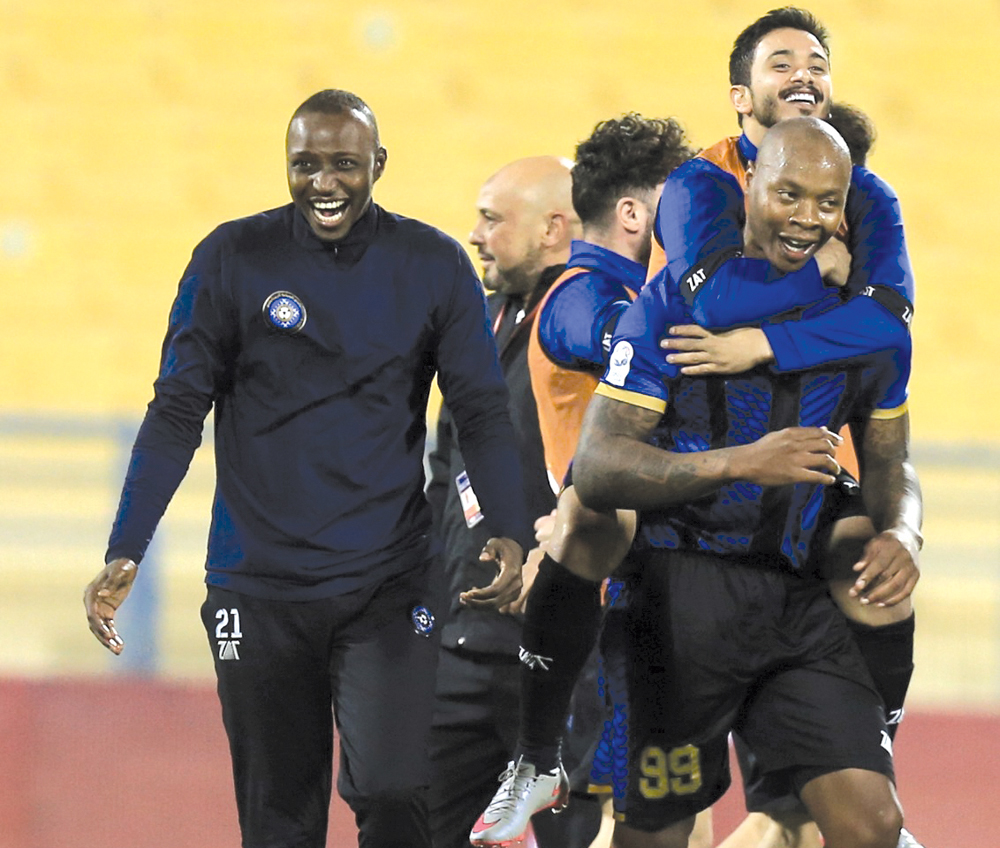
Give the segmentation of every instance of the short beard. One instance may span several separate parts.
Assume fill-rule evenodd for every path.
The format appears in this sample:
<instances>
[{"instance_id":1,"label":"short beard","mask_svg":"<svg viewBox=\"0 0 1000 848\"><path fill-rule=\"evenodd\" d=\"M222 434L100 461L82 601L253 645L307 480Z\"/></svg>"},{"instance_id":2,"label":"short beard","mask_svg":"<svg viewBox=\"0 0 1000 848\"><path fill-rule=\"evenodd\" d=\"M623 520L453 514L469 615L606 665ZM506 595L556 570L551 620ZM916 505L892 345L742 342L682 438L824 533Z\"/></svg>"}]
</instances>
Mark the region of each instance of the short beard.
<instances>
[{"instance_id":1,"label":"short beard","mask_svg":"<svg viewBox=\"0 0 1000 848\"><path fill-rule=\"evenodd\" d=\"M781 120L777 116L781 101L776 97L768 95L761 100L759 110L757 101L751 90L751 100L753 115L759 124L768 130ZM815 116L824 119L829 118L829 102L826 98L819 102Z\"/></svg>"},{"instance_id":2,"label":"short beard","mask_svg":"<svg viewBox=\"0 0 1000 848\"><path fill-rule=\"evenodd\" d=\"M534 289L538 282L541 270L533 271L534 263L525 262L514 268L500 271L494 263L493 270L493 281L487 281L484 275L484 285L487 290L507 296L526 296Z\"/></svg>"}]
</instances>

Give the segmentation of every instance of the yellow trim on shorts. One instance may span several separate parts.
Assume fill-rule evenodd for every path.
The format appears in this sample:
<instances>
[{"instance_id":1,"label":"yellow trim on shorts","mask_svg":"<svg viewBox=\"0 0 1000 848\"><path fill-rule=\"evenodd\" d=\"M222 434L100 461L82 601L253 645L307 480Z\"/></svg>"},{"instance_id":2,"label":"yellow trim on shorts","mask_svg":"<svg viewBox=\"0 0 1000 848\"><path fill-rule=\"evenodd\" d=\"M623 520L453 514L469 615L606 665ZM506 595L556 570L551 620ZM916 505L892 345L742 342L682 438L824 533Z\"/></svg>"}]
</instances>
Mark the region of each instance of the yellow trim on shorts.
<instances>
[{"instance_id":1,"label":"yellow trim on shorts","mask_svg":"<svg viewBox=\"0 0 1000 848\"><path fill-rule=\"evenodd\" d=\"M882 420L891 420L902 416L908 413L908 400L899 406L891 409L874 409L870 416L871 419Z\"/></svg>"},{"instance_id":2,"label":"yellow trim on shorts","mask_svg":"<svg viewBox=\"0 0 1000 848\"><path fill-rule=\"evenodd\" d=\"M667 404L664 400L640 393L623 389L601 382L597 387L594 393L619 401L644 408L661 414L666 410Z\"/></svg>"}]
</instances>

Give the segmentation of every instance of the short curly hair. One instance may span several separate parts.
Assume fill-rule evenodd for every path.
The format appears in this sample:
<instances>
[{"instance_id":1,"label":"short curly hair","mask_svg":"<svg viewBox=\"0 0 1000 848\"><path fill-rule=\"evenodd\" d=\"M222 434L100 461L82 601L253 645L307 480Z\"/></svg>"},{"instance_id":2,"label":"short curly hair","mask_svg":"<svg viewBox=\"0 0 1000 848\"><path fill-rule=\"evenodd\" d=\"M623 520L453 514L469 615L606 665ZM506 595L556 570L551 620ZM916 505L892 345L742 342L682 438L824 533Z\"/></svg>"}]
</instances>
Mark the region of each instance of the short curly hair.
<instances>
[{"instance_id":1,"label":"short curly hair","mask_svg":"<svg viewBox=\"0 0 1000 848\"><path fill-rule=\"evenodd\" d=\"M619 119L611 119L599 123L588 138L577 145L572 173L572 199L574 207L584 225L604 222L614 209L618 200L632 192L654 190L678 166L696 154L698 150L690 145L680 124L674 118L650 119L631 111Z\"/></svg>"},{"instance_id":2,"label":"short curly hair","mask_svg":"<svg viewBox=\"0 0 1000 848\"><path fill-rule=\"evenodd\" d=\"M807 10L792 6L787 6L769 11L744 29L735 39L729 62L730 85L750 85L753 57L759 42L772 31L785 28L800 30L810 33L818 40L830 60L829 32L815 15Z\"/></svg>"}]
</instances>

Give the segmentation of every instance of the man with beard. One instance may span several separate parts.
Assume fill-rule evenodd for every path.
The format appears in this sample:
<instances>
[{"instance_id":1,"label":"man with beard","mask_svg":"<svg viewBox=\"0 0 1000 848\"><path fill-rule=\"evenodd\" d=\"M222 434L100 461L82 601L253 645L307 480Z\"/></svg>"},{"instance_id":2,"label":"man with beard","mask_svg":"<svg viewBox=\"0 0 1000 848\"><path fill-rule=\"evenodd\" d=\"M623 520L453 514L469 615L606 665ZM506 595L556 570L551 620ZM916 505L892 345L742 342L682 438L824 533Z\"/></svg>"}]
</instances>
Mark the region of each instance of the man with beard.
<instances>
[{"instance_id":1,"label":"man with beard","mask_svg":"<svg viewBox=\"0 0 1000 848\"><path fill-rule=\"evenodd\" d=\"M768 13L746 28L736 40L730 59L731 95L744 135L724 140L675 170L666 182L657 217L650 278L670 259L671 282L679 287L698 326L674 327L662 346L687 375L737 373L769 361L781 373L892 348L901 359L910 357L909 321L912 317L913 281L897 200L890 187L869 171L855 167L845 218L844 241L832 239L799 269L785 275L763 260L742 256L745 174L768 127L780 120L801 115L827 116L832 96L826 29L809 12L789 6ZM844 478L839 503L829 506L829 550L817 545L817 556L870 666L885 703L892 733L901 717L903 701L912 671L913 618L909 595L919 575L912 559L905 559L892 578L875 581L865 546L874 535L854 481ZM583 585L575 576L590 581L586 589L564 594L562 616L577 623L572 629L552 627L546 633L547 668L560 670L563 694L550 696L558 705L598 632L593 610L602 580L618 563L608 560L605 573L576 574L556 563L554 571L561 583ZM762 321L770 315L800 307L830 292L828 285L839 287L847 302L830 312L801 321L777 323ZM548 804L561 779L546 772L541 785L510 807L509 820L525 816L524 806ZM763 322L763 328L748 327L716 335L704 328L724 328ZM753 799L754 808L776 811L768 798Z\"/></svg>"},{"instance_id":2,"label":"man with beard","mask_svg":"<svg viewBox=\"0 0 1000 848\"><path fill-rule=\"evenodd\" d=\"M796 115L831 119L833 91L827 30L810 12L791 6L766 13L739 33L730 56L730 94L743 134L719 142L670 176L660 202L651 274L667 260L671 279L690 308L695 324L672 328L661 345L686 375L734 374L765 364L781 374L817 365L855 359L879 350L892 350L901 360L910 356L914 286L898 202L890 186L861 165L854 167L843 227L802 269L779 277L769 264L741 255L746 171L769 127ZM891 737L896 733L913 668L914 615L909 595L920 573L904 562L891 579L873 580L866 548L874 535L855 480L842 475L838 495L824 517L830 542L816 549L817 568L830 580L830 590L848 620L884 701ZM763 792L751 775L748 781L748 808L769 813L789 827L803 827L803 811L793 800ZM843 304L825 314L798 321L770 322L766 314L797 308L830 289L839 286ZM838 456L842 466L857 468L848 431ZM900 844L916 844L905 829Z\"/></svg>"},{"instance_id":3,"label":"man with beard","mask_svg":"<svg viewBox=\"0 0 1000 848\"><path fill-rule=\"evenodd\" d=\"M518 656L522 618L508 610L487 610L464 592L489 581L489 564L479 561L485 513L465 473L464 442L457 440L450 412L446 403L438 417L438 442L430 457L432 477L428 492L445 545L445 570L450 586L450 611L443 628L431 746L431 819L434 848L460 848L468 843L469 830L494 791L496 774L505 768L515 746L520 697ZM541 300L566 266L572 240L580 234L580 222L572 206L570 161L552 156L537 156L509 163L486 181L477 198L478 218L469 240L479 253L501 365L510 395L509 407L524 473L524 488L509 493L509 498L523 500L532 519L548 515L556 504L556 493L548 480L537 412L528 369L528 346ZM601 810L596 800L580 798L561 816L536 820L535 836L540 848L586 848L600 827ZM524 580L530 580L530 557Z\"/></svg>"},{"instance_id":4,"label":"man with beard","mask_svg":"<svg viewBox=\"0 0 1000 848\"><path fill-rule=\"evenodd\" d=\"M546 807L574 806L591 782L605 780L586 764L571 782L560 766L560 746L579 757L579 734L566 734L567 716L573 714L575 732L586 693L586 673L577 681L579 668L593 668L588 639L583 638L569 678L547 672L545 661L531 662L531 657L546 657L545 639L550 633L572 642L577 628L589 629L603 615L599 595L589 593L590 583L573 575L619 562L631 543L635 516L628 511L597 513L581 507L568 474L586 406L606 366L614 325L640 289L645 277L657 200L667 174L695 153L675 119L648 119L634 113L600 123L576 149L573 171L573 203L583 225L583 239L574 241L567 269L542 300L529 345L528 360L551 483L561 489L552 533L526 604L522 648L521 691L522 705L517 747L491 804L478 819L470 837L474 845L508 844L523 833L529 818L508 814L518 809L515 799L541 798ZM584 604L574 604L570 594L582 592Z\"/></svg>"}]
</instances>

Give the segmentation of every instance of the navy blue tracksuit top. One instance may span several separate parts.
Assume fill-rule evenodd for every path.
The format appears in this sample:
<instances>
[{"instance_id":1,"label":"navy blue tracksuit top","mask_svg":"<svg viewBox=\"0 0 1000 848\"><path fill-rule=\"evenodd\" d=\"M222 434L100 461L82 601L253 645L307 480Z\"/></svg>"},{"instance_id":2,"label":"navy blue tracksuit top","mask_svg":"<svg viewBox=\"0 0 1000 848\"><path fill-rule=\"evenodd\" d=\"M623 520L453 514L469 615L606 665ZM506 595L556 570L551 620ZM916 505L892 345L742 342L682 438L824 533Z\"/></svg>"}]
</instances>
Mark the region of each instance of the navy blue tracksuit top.
<instances>
[{"instance_id":1,"label":"navy blue tracksuit top","mask_svg":"<svg viewBox=\"0 0 1000 848\"><path fill-rule=\"evenodd\" d=\"M494 535L514 537L527 551L533 536L520 493L523 489L503 380L479 282L465 250L454 240L426 224L387 212L373 203L342 241L327 244L317 238L292 204L220 226L195 248L173 305L154 394L135 442L106 559L124 556L139 561L200 440L204 418L214 405L217 483L208 545L206 582L257 597L294 600L334 596L374 583L419 563L430 551L431 513L423 493L426 406L434 374L458 427L462 453Z\"/></svg>"}]
</instances>

